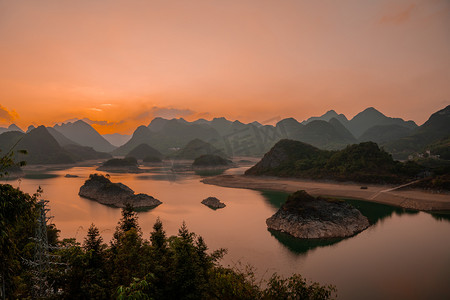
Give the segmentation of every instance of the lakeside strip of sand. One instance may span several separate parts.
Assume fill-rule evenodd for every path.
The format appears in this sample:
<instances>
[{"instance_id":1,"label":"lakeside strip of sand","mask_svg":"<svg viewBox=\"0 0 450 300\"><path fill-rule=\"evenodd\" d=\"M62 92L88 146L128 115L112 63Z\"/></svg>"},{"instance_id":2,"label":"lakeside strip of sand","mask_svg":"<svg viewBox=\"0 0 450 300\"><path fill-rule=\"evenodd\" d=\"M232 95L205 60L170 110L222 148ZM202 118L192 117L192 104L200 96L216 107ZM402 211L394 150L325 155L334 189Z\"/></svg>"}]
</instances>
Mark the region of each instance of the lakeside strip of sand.
<instances>
[{"instance_id":1,"label":"lakeside strip of sand","mask_svg":"<svg viewBox=\"0 0 450 300\"><path fill-rule=\"evenodd\" d=\"M372 185L351 183L329 182L321 182L298 179L257 176L231 175L220 175L203 179L202 183L226 187L279 191L290 193L300 190L304 190L308 193L314 196L323 196L345 198L351 198L380 203L411 209L429 211L450 210L450 194L442 194L429 192L417 189L398 189L403 186L398 187L391 185ZM361 189L361 186L367 187L367 189Z\"/></svg>"}]
</instances>

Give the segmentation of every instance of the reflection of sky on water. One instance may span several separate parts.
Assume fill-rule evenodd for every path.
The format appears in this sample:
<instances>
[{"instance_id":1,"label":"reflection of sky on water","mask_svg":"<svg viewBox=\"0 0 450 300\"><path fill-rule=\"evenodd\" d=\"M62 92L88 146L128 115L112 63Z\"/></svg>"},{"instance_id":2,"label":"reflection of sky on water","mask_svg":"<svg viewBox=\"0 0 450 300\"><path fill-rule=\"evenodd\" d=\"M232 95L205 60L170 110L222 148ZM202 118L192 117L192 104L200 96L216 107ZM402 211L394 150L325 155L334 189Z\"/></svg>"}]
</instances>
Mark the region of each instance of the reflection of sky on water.
<instances>
[{"instance_id":1,"label":"reflection of sky on water","mask_svg":"<svg viewBox=\"0 0 450 300\"><path fill-rule=\"evenodd\" d=\"M184 220L191 231L203 236L210 249L227 248L229 252L222 261L223 265L250 264L256 268L256 274L261 277L276 271L284 276L297 272L311 280L337 285L339 299L405 299L412 293L416 299L439 299L450 294L448 282L450 275L450 224L447 215L432 215L421 212L410 212L383 205L351 200L374 225L353 237L339 241L300 241L289 236L268 231L265 222L281 205L286 199L285 193L226 188L200 183L201 177L192 172L174 173L165 167L155 167L142 174L110 174L112 182L122 182L138 193L146 193L162 201L161 205L149 211L140 211L138 215L144 238L148 239L156 218L160 217L168 235L175 235ZM79 189L91 173L107 173L97 171L92 167L75 167L67 170L55 170L43 173L57 175L49 178L13 180L7 182L33 194L40 185L44 191L43 197L50 201L51 214L56 225L61 231L61 237L75 237L82 242L91 223L98 226L105 241L109 241L120 218L120 209L106 206L78 196ZM214 211L201 204L202 200L210 196L216 197L226 204L226 208ZM245 168L227 170L224 174L234 174L238 171L243 172ZM65 174L77 175L77 178L64 178ZM407 286L410 290L398 289L398 286Z\"/></svg>"}]
</instances>

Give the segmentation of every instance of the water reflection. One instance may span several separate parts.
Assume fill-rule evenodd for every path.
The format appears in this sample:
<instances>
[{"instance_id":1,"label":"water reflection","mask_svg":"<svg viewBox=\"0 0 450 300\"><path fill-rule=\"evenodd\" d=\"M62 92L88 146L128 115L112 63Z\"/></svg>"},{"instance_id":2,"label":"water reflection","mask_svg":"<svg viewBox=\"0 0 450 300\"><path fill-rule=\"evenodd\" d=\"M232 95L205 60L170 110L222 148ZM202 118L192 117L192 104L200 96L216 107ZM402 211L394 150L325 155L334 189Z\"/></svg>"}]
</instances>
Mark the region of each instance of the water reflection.
<instances>
[{"instance_id":1,"label":"water reflection","mask_svg":"<svg viewBox=\"0 0 450 300\"><path fill-rule=\"evenodd\" d=\"M277 209L279 209L286 200L289 194L284 192L270 191L261 191L261 194L268 203L272 206Z\"/></svg>"},{"instance_id":2,"label":"water reflection","mask_svg":"<svg viewBox=\"0 0 450 300\"><path fill-rule=\"evenodd\" d=\"M414 215L419 213L419 211L405 209L387 205L359 200L349 199L343 199L348 203L358 209L363 215L367 217L372 227L384 219L390 217L394 214L399 215L405 214ZM285 247L295 254L304 254L311 250L320 247L325 247L333 245L345 239L346 238L318 239L302 239L296 238L288 234L268 229L272 237L273 237ZM283 192L265 191L261 191L261 194L267 202L274 208L279 209L287 199L288 193ZM450 213L446 214L433 214L433 217L439 220L450 220Z\"/></svg>"},{"instance_id":3,"label":"water reflection","mask_svg":"<svg viewBox=\"0 0 450 300\"><path fill-rule=\"evenodd\" d=\"M439 221L445 221L450 222L450 211L445 211L441 212L434 212L430 213L433 218Z\"/></svg>"},{"instance_id":4,"label":"water reflection","mask_svg":"<svg viewBox=\"0 0 450 300\"><path fill-rule=\"evenodd\" d=\"M136 176L136 179L141 180L147 180L166 181L170 181L170 182L182 180L181 176L178 175L173 173L165 173L167 174L162 174L144 175L140 175Z\"/></svg>"},{"instance_id":5,"label":"water reflection","mask_svg":"<svg viewBox=\"0 0 450 300\"><path fill-rule=\"evenodd\" d=\"M59 177L59 175L57 174L39 173L34 174L32 173L28 173L30 174L25 174L23 178L28 179L40 180L43 179L50 179Z\"/></svg>"},{"instance_id":6,"label":"water reflection","mask_svg":"<svg viewBox=\"0 0 450 300\"><path fill-rule=\"evenodd\" d=\"M304 254L313 249L320 247L326 247L331 246L343 240L343 238L319 239L302 239L296 238L286 233L281 232L268 229L268 230L273 237L285 247L295 254Z\"/></svg>"},{"instance_id":7,"label":"water reflection","mask_svg":"<svg viewBox=\"0 0 450 300\"><path fill-rule=\"evenodd\" d=\"M215 176L220 175L224 173L226 169L207 169L203 170L195 170L194 173L202 177Z\"/></svg>"},{"instance_id":8,"label":"water reflection","mask_svg":"<svg viewBox=\"0 0 450 300\"><path fill-rule=\"evenodd\" d=\"M398 215L401 215L405 213L412 214L416 214L419 212L417 211L408 210L401 208L387 205L378 203L359 200L349 199L345 199L345 201L353 206L359 210L362 214L368 218L370 224L373 225L377 224L380 221L390 216L394 213Z\"/></svg>"}]
</instances>

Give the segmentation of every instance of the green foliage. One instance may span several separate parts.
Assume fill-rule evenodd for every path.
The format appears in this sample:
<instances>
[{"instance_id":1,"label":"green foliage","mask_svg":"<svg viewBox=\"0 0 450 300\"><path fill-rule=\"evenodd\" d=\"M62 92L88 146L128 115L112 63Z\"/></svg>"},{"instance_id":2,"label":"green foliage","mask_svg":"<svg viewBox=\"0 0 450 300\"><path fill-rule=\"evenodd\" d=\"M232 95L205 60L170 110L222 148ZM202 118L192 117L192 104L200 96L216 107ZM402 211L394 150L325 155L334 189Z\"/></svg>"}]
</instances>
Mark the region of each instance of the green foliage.
<instances>
[{"instance_id":1,"label":"green foliage","mask_svg":"<svg viewBox=\"0 0 450 300\"><path fill-rule=\"evenodd\" d=\"M59 247L51 251L52 257L57 258L57 263L50 266L45 275L53 290L55 299L246 299L330 299L335 292L335 288L330 286L322 286L316 283L308 283L298 274L286 279L275 275L269 280L264 288L257 284L252 269L248 268L243 271L218 265L226 251L222 249L210 252L203 238L188 230L187 225L183 223L176 236L167 237L161 221L157 218L148 241L143 238L136 214L130 205L122 209L122 217L119 221L110 246L105 245L98 229L92 223L81 246L75 239L65 239L58 242ZM31 298L31 271L19 261L16 257L32 257L34 245L29 243L29 237L33 235L35 217L32 207L36 196L32 197L6 185L0 185L1 199L14 200L19 206L9 206L11 201L7 202L2 201L2 228L2 278L7 278L8 298ZM58 237L56 228L49 227L49 241L55 242Z\"/></svg>"},{"instance_id":2,"label":"green foliage","mask_svg":"<svg viewBox=\"0 0 450 300\"><path fill-rule=\"evenodd\" d=\"M426 150L430 150L431 154L434 155L439 155L440 159L449 160L450 160L450 136L446 138L442 139L435 142L426 146L423 150L426 151Z\"/></svg>"},{"instance_id":3,"label":"green foliage","mask_svg":"<svg viewBox=\"0 0 450 300\"><path fill-rule=\"evenodd\" d=\"M310 145L305 144L301 142L289 140L282 140L273 147L258 164L246 171L246 175L265 175L314 179L319 179L373 183L402 183L413 179L423 168L412 162L403 163L393 160L390 154L379 148L377 144L372 142L366 142L347 146L345 149L338 151L332 151L320 150Z\"/></svg>"},{"instance_id":4,"label":"green foliage","mask_svg":"<svg viewBox=\"0 0 450 300\"><path fill-rule=\"evenodd\" d=\"M142 300L153 299L148 296L148 292L150 291L150 286L146 280L144 279L140 280L139 278L133 278L133 282L127 287L121 286L117 289L117 299L120 300Z\"/></svg>"},{"instance_id":5,"label":"green foliage","mask_svg":"<svg viewBox=\"0 0 450 300\"><path fill-rule=\"evenodd\" d=\"M20 161L16 162L15 157L16 153L22 155L22 156L27 154L27 150L18 150L15 152L14 150L17 145L20 141L22 139L19 139L10 149L6 154L1 157L0 158L0 178L5 177L3 176L8 175L8 172L17 172L21 170L20 167L24 166L26 165L26 161ZM2 151L0 148L0 152Z\"/></svg>"},{"instance_id":6,"label":"green foliage","mask_svg":"<svg viewBox=\"0 0 450 300\"><path fill-rule=\"evenodd\" d=\"M0 277L4 282L8 297L13 298L16 293L10 292L16 290L23 282L22 278L16 276L26 271L27 269L20 257L31 258L34 252L34 244L30 244L29 237L33 235L36 216L36 196L31 196L7 184L1 184L0 189Z\"/></svg>"},{"instance_id":7,"label":"green foliage","mask_svg":"<svg viewBox=\"0 0 450 300\"><path fill-rule=\"evenodd\" d=\"M322 286L316 282L308 284L306 280L301 275L295 274L288 278L282 278L275 273L269 280L267 288L263 292L262 299L285 299L289 300L300 299L316 300L325 299L330 299L336 291L335 287L331 286Z\"/></svg>"}]
</instances>

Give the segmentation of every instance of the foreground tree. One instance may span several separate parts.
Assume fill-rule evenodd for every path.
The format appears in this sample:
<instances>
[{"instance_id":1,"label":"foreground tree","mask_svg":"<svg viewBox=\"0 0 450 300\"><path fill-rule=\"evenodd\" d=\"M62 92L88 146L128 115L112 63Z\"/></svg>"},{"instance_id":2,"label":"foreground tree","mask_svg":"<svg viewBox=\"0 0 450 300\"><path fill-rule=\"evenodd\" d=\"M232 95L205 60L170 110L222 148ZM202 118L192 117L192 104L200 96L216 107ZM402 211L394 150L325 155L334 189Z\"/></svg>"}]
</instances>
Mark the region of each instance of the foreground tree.
<instances>
[{"instance_id":1,"label":"foreground tree","mask_svg":"<svg viewBox=\"0 0 450 300\"><path fill-rule=\"evenodd\" d=\"M73 239L65 239L58 242L59 247L54 248L51 254L55 259L45 275L52 288L51 298L60 299L258 299L331 299L336 292L333 286L322 286L317 283L307 283L299 274L285 279L275 274L263 287L256 283L254 275L250 268L243 271L220 266L219 261L227 251L223 249L210 252L203 238L188 230L184 222L176 236L167 237L161 221L157 219L151 232L149 241L143 239L137 216L132 207L128 206L122 210L122 217L119 222L110 245L105 245L98 229L92 223L82 244ZM31 298L31 278L29 267L17 258L27 258L33 255L34 243L29 241L34 232L35 214L33 207L36 199L7 185L0 185L2 223L1 232L1 250L2 278L8 294L3 297L10 299L23 298ZM50 226L48 230L49 241L58 240L57 229Z\"/></svg>"}]
</instances>

